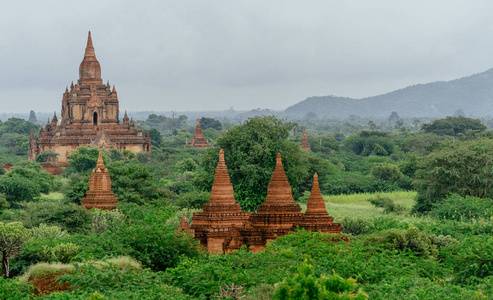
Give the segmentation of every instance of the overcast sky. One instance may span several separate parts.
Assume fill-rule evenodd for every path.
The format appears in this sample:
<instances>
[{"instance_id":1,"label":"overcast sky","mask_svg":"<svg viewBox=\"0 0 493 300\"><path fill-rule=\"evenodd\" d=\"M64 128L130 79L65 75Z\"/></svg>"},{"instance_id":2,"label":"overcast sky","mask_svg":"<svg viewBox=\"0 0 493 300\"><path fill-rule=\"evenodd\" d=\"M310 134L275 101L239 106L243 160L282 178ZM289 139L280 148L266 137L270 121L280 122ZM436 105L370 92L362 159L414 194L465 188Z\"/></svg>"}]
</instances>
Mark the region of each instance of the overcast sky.
<instances>
[{"instance_id":1,"label":"overcast sky","mask_svg":"<svg viewBox=\"0 0 493 300\"><path fill-rule=\"evenodd\" d=\"M414 84L458 78L481 72L493 67L493 1L424 0L402 1L391 0L251 1L207 1L203 0L151 1L23 1L0 2L0 112L60 111L62 95L66 86L78 79L78 69L83 56L89 29L91 33L96 53L102 69L102 79L116 85L121 110L141 111L200 110L247 110L255 108L284 109L310 96L334 95L360 98L385 93Z\"/></svg>"}]
</instances>

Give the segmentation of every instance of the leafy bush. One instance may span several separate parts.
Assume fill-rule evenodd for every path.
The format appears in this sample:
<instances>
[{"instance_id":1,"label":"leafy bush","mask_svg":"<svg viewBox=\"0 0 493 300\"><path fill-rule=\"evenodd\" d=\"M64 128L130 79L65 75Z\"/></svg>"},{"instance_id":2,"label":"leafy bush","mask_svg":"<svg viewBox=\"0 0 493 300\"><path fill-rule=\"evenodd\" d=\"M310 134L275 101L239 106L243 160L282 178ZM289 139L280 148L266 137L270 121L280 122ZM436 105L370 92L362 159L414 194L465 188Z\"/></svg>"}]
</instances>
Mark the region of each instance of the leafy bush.
<instances>
[{"instance_id":1,"label":"leafy bush","mask_svg":"<svg viewBox=\"0 0 493 300\"><path fill-rule=\"evenodd\" d=\"M441 253L445 256L444 260L446 264L456 272L455 281L461 283L466 283L475 284L482 278L493 275L493 237L491 236L480 235L465 238L464 240L459 243L452 244Z\"/></svg>"},{"instance_id":2,"label":"leafy bush","mask_svg":"<svg viewBox=\"0 0 493 300\"><path fill-rule=\"evenodd\" d=\"M34 299L32 294L33 288L31 285L19 283L16 279L4 279L0 276L0 299L19 300L25 300Z\"/></svg>"},{"instance_id":3,"label":"leafy bush","mask_svg":"<svg viewBox=\"0 0 493 300\"><path fill-rule=\"evenodd\" d=\"M357 235L366 234L371 232L375 229L373 225L369 220L361 218L356 218L344 217L346 218L342 219L341 224L343 227L343 233L346 234L350 234L355 236Z\"/></svg>"},{"instance_id":4,"label":"leafy bush","mask_svg":"<svg viewBox=\"0 0 493 300\"><path fill-rule=\"evenodd\" d=\"M467 195L483 198L493 198L493 189L490 188L493 177L493 140L482 138L480 139L461 142L456 140L454 143L445 143L423 158L416 173L416 185L418 193L417 200L414 210L418 212L424 212L433 209L433 204L442 200L450 193L455 193L464 197Z\"/></svg>"},{"instance_id":5,"label":"leafy bush","mask_svg":"<svg viewBox=\"0 0 493 300\"><path fill-rule=\"evenodd\" d=\"M400 190L398 183L382 180L373 180L367 176L354 172L345 172L343 173L335 174L328 177L327 187L321 191L325 194L331 195L348 194L363 193L386 192Z\"/></svg>"},{"instance_id":6,"label":"leafy bush","mask_svg":"<svg viewBox=\"0 0 493 300\"><path fill-rule=\"evenodd\" d=\"M101 233L107 231L111 229L115 229L125 223L125 215L119 210L100 210L95 208L91 210L92 215L91 232Z\"/></svg>"},{"instance_id":7,"label":"leafy bush","mask_svg":"<svg viewBox=\"0 0 493 300\"><path fill-rule=\"evenodd\" d=\"M91 216L88 210L73 203L43 202L28 202L20 204L23 209L19 215L15 216L15 220L22 222L27 228L39 227L42 223L51 226L55 225L71 233L84 233L89 231L91 222Z\"/></svg>"},{"instance_id":8,"label":"leafy bush","mask_svg":"<svg viewBox=\"0 0 493 300\"><path fill-rule=\"evenodd\" d=\"M43 170L39 164L32 162L25 161L14 166L10 172L0 177L0 193L4 194L9 202L16 204L21 201L31 201L38 197L43 193L46 194L53 190L53 188L59 186L59 179L55 178L53 175Z\"/></svg>"},{"instance_id":9,"label":"leafy bush","mask_svg":"<svg viewBox=\"0 0 493 300\"><path fill-rule=\"evenodd\" d=\"M208 202L210 197L210 193L208 192L200 192L194 191L196 192L189 192L178 195L174 201L173 202L174 205L180 209L186 208L189 209L200 209L202 208L204 204Z\"/></svg>"},{"instance_id":10,"label":"leafy bush","mask_svg":"<svg viewBox=\"0 0 493 300\"><path fill-rule=\"evenodd\" d=\"M396 182L402 179L402 174L399 169L397 165L386 163L377 163L372 167L371 172L371 176L376 180L383 180Z\"/></svg>"},{"instance_id":11,"label":"leafy bush","mask_svg":"<svg viewBox=\"0 0 493 300\"><path fill-rule=\"evenodd\" d=\"M51 238L56 239L64 237L69 236L68 232L62 229L58 226L56 225L50 226L43 223L40 223L38 227L34 227L31 229L32 237L35 238Z\"/></svg>"},{"instance_id":12,"label":"leafy bush","mask_svg":"<svg viewBox=\"0 0 493 300\"><path fill-rule=\"evenodd\" d=\"M56 261L63 263L67 263L71 261L80 251L80 247L72 243L62 243L55 246L51 246L45 245L42 250L39 256L41 260L49 262Z\"/></svg>"},{"instance_id":13,"label":"leafy bush","mask_svg":"<svg viewBox=\"0 0 493 300\"><path fill-rule=\"evenodd\" d=\"M431 257L437 257L438 253L438 246L445 246L449 242L453 242L454 240L450 238L439 238L432 234L424 232L420 232L418 228L412 227L407 230L395 229L390 229L375 233L364 238L364 243L368 245L375 245L382 248L390 250L411 251L418 255L426 258Z\"/></svg>"},{"instance_id":14,"label":"leafy bush","mask_svg":"<svg viewBox=\"0 0 493 300\"><path fill-rule=\"evenodd\" d=\"M475 221L480 219L491 220L493 219L493 200L488 198L482 199L477 197L469 196L462 197L456 194L452 194L440 202L434 204L432 209L429 213L430 216L439 219L445 219L461 221Z\"/></svg>"},{"instance_id":15,"label":"leafy bush","mask_svg":"<svg viewBox=\"0 0 493 300\"><path fill-rule=\"evenodd\" d=\"M328 276L324 274L317 278L313 271L313 266L309 265L305 259L305 262L298 267L298 270L293 277L289 277L279 284L276 289L273 299L284 300L293 300L304 299L308 300L323 299L368 299L368 295L361 291L356 291L357 285L355 280L351 278L345 280L341 277L335 274Z\"/></svg>"},{"instance_id":16,"label":"leafy bush","mask_svg":"<svg viewBox=\"0 0 493 300\"><path fill-rule=\"evenodd\" d=\"M393 212L397 214L401 214L405 212L406 208L404 206L400 205L396 205L394 201L392 199L378 195L377 194L376 198L371 198L367 200L376 207L384 208L384 212L388 214L389 213Z\"/></svg>"}]
</instances>

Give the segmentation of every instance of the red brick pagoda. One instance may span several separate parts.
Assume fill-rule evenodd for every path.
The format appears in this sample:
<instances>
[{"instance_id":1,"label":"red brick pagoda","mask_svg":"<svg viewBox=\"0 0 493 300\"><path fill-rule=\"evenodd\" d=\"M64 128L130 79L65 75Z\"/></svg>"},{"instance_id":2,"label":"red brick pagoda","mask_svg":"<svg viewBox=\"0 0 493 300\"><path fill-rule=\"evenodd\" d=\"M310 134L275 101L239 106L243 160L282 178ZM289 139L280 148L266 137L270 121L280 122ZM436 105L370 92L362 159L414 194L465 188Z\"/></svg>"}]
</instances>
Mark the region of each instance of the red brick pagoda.
<instances>
[{"instance_id":1,"label":"red brick pagoda","mask_svg":"<svg viewBox=\"0 0 493 300\"><path fill-rule=\"evenodd\" d=\"M241 212L241 208L234 198L234 193L226 167L223 150L221 149L212 190L210 203L204 204L203 212L193 213L191 229L185 219L177 230L189 230L202 245L212 253L221 253L238 249L242 246L247 246L253 253L262 250L268 242L295 230L298 226L310 231L318 231L336 234L341 234L342 228L341 224L333 222L333 218L328 215L318 184L318 177L315 173L312 192L308 200L307 212L303 214L299 205L294 202L292 191L283 168L281 154L277 155L276 166L267 190L267 196L264 204L260 205L256 214Z\"/></svg>"},{"instance_id":2,"label":"red brick pagoda","mask_svg":"<svg viewBox=\"0 0 493 300\"><path fill-rule=\"evenodd\" d=\"M301 145L301 149L302 149L306 151L310 151L311 149L309 144L308 143L306 135L306 130L304 130L303 133L303 140Z\"/></svg>"},{"instance_id":3,"label":"red brick pagoda","mask_svg":"<svg viewBox=\"0 0 493 300\"><path fill-rule=\"evenodd\" d=\"M60 121L55 114L39 132L39 137L30 136L29 143L28 157L32 162L43 151L52 151L59 154L58 162L66 162L70 152L81 146L91 145L108 149L129 150L135 153L140 152L148 152L151 148L151 142L149 136L143 136L141 126L135 127L133 120L129 122L126 112L121 125L119 118L119 102L115 86L111 87L109 83L103 84L101 77L101 67L96 57L90 31L84 56L79 68L79 78L76 84L71 83L70 90L67 86L62 98L62 108Z\"/></svg>"},{"instance_id":4,"label":"red brick pagoda","mask_svg":"<svg viewBox=\"0 0 493 300\"><path fill-rule=\"evenodd\" d=\"M195 130L193 134L193 138L186 143L186 147L190 146L203 149L209 147L213 146L209 144L209 143L205 138L202 130L200 124L199 119L197 119L197 122Z\"/></svg>"},{"instance_id":5,"label":"red brick pagoda","mask_svg":"<svg viewBox=\"0 0 493 300\"><path fill-rule=\"evenodd\" d=\"M86 194L86 196L81 200L82 205L88 209L94 208L98 208L102 210L109 210L117 208L118 199L114 197L114 193L111 189L111 180L107 170L104 165L102 157L102 151L100 150L98 159L97 164L92 173L89 180L89 189Z\"/></svg>"}]
</instances>

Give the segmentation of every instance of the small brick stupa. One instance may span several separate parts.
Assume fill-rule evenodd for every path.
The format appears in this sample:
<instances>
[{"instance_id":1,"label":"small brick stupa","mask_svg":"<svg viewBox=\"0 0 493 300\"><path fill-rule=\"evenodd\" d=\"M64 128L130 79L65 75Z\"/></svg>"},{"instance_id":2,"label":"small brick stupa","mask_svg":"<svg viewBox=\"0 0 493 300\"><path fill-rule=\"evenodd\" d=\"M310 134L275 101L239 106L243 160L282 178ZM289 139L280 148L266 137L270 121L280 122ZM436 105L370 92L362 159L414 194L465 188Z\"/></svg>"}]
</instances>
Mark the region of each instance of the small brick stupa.
<instances>
[{"instance_id":1,"label":"small brick stupa","mask_svg":"<svg viewBox=\"0 0 493 300\"><path fill-rule=\"evenodd\" d=\"M300 226L310 231L318 231L339 234L343 229L341 223L333 223L334 218L328 215L326 208L325 202L321 194L318 181L318 176L315 172L313 182L312 190L307 202L307 209L303 216L302 223L301 221Z\"/></svg>"},{"instance_id":2,"label":"small brick stupa","mask_svg":"<svg viewBox=\"0 0 493 300\"><path fill-rule=\"evenodd\" d=\"M219 160L211 193L210 203L204 204L203 212L193 213L191 229L185 219L176 231L189 231L210 253L221 253L238 249L242 246L247 246L253 253L262 250L268 242L295 230L298 226L310 231L318 231L337 234L341 234L342 228L341 224L333 223L333 218L328 215L325 206L318 184L318 176L314 174L314 184L307 205L307 212L302 215L300 206L294 202L292 191L283 168L281 154L277 155L276 166L267 190L267 196L264 204L260 205L256 214L241 212L241 207L235 200L233 190L225 163L223 150L221 148ZM341 236L339 240L347 239Z\"/></svg>"},{"instance_id":3,"label":"small brick stupa","mask_svg":"<svg viewBox=\"0 0 493 300\"><path fill-rule=\"evenodd\" d=\"M225 239L231 239L233 228L237 226L243 227L251 214L246 212L241 212L241 207L236 201L234 197L234 192L227 169L224 157L224 153L221 148L219 156L219 161L216 170L209 203L204 204L203 208L203 212L193 214L192 221L193 219L192 229L195 235L195 239L200 241L202 245L208 248L210 252L217 252L224 253Z\"/></svg>"},{"instance_id":4,"label":"small brick stupa","mask_svg":"<svg viewBox=\"0 0 493 300\"><path fill-rule=\"evenodd\" d=\"M186 147L190 146L203 149L204 148L205 148L213 146L209 144L209 143L205 138L202 130L200 124L199 119L197 119L197 122L195 130L193 134L193 138L189 141L186 143Z\"/></svg>"},{"instance_id":5,"label":"small brick stupa","mask_svg":"<svg viewBox=\"0 0 493 300\"><path fill-rule=\"evenodd\" d=\"M102 210L109 210L113 209L117 207L118 199L114 197L114 193L111 189L111 180L107 170L104 165L102 157L102 151L100 150L98 159L97 164L92 173L89 180L89 189L86 194L86 196L82 200L82 205L88 209L94 208L98 208Z\"/></svg>"},{"instance_id":6,"label":"small brick stupa","mask_svg":"<svg viewBox=\"0 0 493 300\"><path fill-rule=\"evenodd\" d=\"M303 140L301 145L301 149L305 150L306 151L310 151L311 149L308 143L306 135L306 130L304 130L303 133Z\"/></svg>"},{"instance_id":7,"label":"small brick stupa","mask_svg":"<svg viewBox=\"0 0 493 300\"><path fill-rule=\"evenodd\" d=\"M257 244L252 247L252 251L257 251L261 249L260 247L264 246L267 241L273 240L278 236L283 236L296 228L296 225L302 220L301 207L295 203L292 195L292 191L283 168L281 153L277 154L276 166L270 182L267 189L267 194L265 202L258 207L258 213L251 215L250 222L254 229L261 231L263 239L261 244L251 241L251 244Z\"/></svg>"}]
</instances>

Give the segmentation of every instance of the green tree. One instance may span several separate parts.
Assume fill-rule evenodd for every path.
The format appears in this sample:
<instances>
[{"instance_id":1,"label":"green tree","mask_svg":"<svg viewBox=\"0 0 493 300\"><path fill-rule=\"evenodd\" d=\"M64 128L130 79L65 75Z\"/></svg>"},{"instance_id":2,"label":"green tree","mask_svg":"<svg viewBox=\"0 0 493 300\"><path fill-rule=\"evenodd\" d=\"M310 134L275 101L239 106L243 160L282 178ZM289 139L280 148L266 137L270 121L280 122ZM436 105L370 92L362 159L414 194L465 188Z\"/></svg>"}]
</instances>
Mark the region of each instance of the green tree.
<instances>
[{"instance_id":1,"label":"green tree","mask_svg":"<svg viewBox=\"0 0 493 300\"><path fill-rule=\"evenodd\" d=\"M443 199L450 193L455 193L463 197L468 196L473 196L481 198L493 198L493 140L483 138L475 140L450 142L441 144L437 149L424 157L418 166L415 185L418 192L417 200L414 210L421 212L428 211L433 207L433 203L439 202Z\"/></svg>"},{"instance_id":2,"label":"green tree","mask_svg":"<svg viewBox=\"0 0 493 300\"><path fill-rule=\"evenodd\" d=\"M157 130L153 128L151 128L148 132L151 139L151 142L152 146L158 146L158 147L162 146L163 142L163 139L161 133Z\"/></svg>"},{"instance_id":3,"label":"green tree","mask_svg":"<svg viewBox=\"0 0 493 300\"><path fill-rule=\"evenodd\" d=\"M217 120L212 118L202 117L200 120L200 124L202 129L205 130L209 128L212 128L219 131L222 130L222 126L221 122Z\"/></svg>"},{"instance_id":4,"label":"green tree","mask_svg":"<svg viewBox=\"0 0 493 300\"><path fill-rule=\"evenodd\" d=\"M422 125L422 130L428 133L434 133L440 135L458 136L459 134L463 134L470 130L478 132L482 132L488 128L478 119L474 119L468 118L461 116L453 117L449 116L443 119L434 120L433 122Z\"/></svg>"},{"instance_id":5,"label":"green tree","mask_svg":"<svg viewBox=\"0 0 493 300\"><path fill-rule=\"evenodd\" d=\"M27 153L28 147L28 136L17 133L4 133L0 138L0 145L6 148L6 153L16 155L22 155Z\"/></svg>"},{"instance_id":6,"label":"green tree","mask_svg":"<svg viewBox=\"0 0 493 300\"><path fill-rule=\"evenodd\" d=\"M395 147L394 143L387 133L378 131L362 131L358 134L349 136L343 143L343 148L348 151L351 151L358 155L365 156L373 155L382 156L387 156L391 155L395 151Z\"/></svg>"},{"instance_id":7,"label":"green tree","mask_svg":"<svg viewBox=\"0 0 493 300\"><path fill-rule=\"evenodd\" d=\"M197 178L197 182L202 189L207 190L211 188L218 159L219 148L223 148L227 166L235 192L235 197L244 210L255 211L265 198L267 187L269 183L275 166L277 152L282 154L284 167L288 180L292 187L295 198L303 191L299 187L309 177L307 157L301 153L299 145L286 140L293 126L292 123L283 121L271 116L251 118L244 123L231 129L216 142L220 147L210 149L203 157Z\"/></svg>"},{"instance_id":8,"label":"green tree","mask_svg":"<svg viewBox=\"0 0 493 300\"><path fill-rule=\"evenodd\" d=\"M2 222L0 222L0 251L2 255L2 270L3 278L8 278L10 270L10 260L16 257L21 251L23 247L27 242L30 236L30 230L26 229L20 222L14 222L5 224Z\"/></svg>"},{"instance_id":9,"label":"green tree","mask_svg":"<svg viewBox=\"0 0 493 300\"><path fill-rule=\"evenodd\" d=\"M59 156L59 153L56 153L52 151L44 151L37 155L35 161L38 162L49 162L53 163L57 161L57 157Z\"/></svg>"},{"instance_id":10,"label":"green tree","mask_svg":"<svg viewBox=\"0 0 493 300\"><path fill-rule=\"evenodd\" d=\"M400 171L398 166L393 164L385 163L377 163L372 167L371 172L372 177L376 180L381 180L394 181L394 182L398 181L403 178L402 177L402 173Z\"/></svg>"},{"instance_id":11,"label":"green tree","mask_svg":"<svg viewBox=\"0 0 493 300\"><path fill-rule=\"evenodd\" d=\"M292 277L288 278L277 286L273 299L277 300L300 300L347 299L368 299L367 294L362 291L356 291L357 285L356 280L351 278L345 280L341 277L335 274L328 276L324 274L318 278L314 273L314 268L306 261L298 267L298 272Z\"/></svg>"},{"instance_id":12,"label":"green tree","mask_svg":"<svg viewBox=\"0 0 493 300\"><path fill-rule=\"evenodd\" d=\"M35 132L39 130L40 126L34 124L27 121L23 119L17 118L11 118L1 124L0 129L0 135L1 135L5 133L14 133L21 134L27 137L30 133L30 131L32 128Z\"/></svg>"},{"instance_id":13,"label":"green tree","mask_svg":"<svg viewBox=\"0 0 493 300\"><path fill-rule=\"evenodd\" d=\"M99 148L94 148L80 147L68 155L68 162L71 168L76 172L85 172L94 168L95 168L98 159L99 153ZM107 163L105 156L103 154L103 162Z\"/></svg>"},{"instance_id":14,"label":"green tree","mask_svg":"<svg viewBox=\"0 0 493 300\"><path fill-rule=\"evenodd\" d=\"M157 200L169 197L169 191L163 187L159 186L152 175L145 166L136 160L129 160L127 161L119 161L106 165L112 182L112 189L115 193L115 195L121 202L133 202L138 204L142 204L149 201Z\"/></svg>"},{"instance_id":15,"label":"green tree","mask_svg":"<svg viewBox=\"0 0 493 300\"><path fill-rule=\"evenodd\" d=\"M14 166L10 172L0 177L0 193L4 194L9 202L31 201L42 193L46 194L56 188L59 182L59 180L49 173L43 170L39 164L27 161L23 161Z\"/></svg>"}]
</instances>

